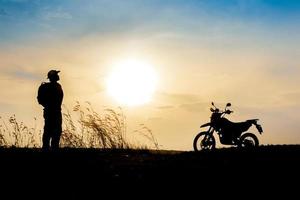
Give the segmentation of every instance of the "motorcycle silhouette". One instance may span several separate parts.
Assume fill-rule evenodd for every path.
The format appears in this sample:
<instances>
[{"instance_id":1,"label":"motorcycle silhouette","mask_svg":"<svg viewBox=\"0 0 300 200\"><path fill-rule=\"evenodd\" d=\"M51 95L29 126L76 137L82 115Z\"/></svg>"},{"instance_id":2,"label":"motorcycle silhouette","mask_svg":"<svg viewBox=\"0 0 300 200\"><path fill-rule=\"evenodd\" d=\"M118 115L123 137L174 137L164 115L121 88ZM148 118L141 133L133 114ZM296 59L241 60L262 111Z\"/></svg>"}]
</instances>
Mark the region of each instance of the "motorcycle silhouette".
<instances>
[{"instance_id":1,"label":"motorcycle silhouette","mask_svg":"<svg viewBox=\"0 0 300 200\"><path fill-rule=\"evenodd\" d=\"M212 113L210 122L202 125L199 128L208 127L210 128L206 131L201 132L196 135L193 142L193 147L195 151L206 150L210 150L215 149L216 141L213 133L217 132L221 144L235 146L245 148L251 147L255 147L259 145L259 141L256 135L252 133L246 131L254 124L260 134L262 134L263 130L261 125L257 123L259 119L250 119L243 122L234 123L230 121L224 117L227 113L228 115L234 112L227 108L232 105L228 102L223 112L215 106L213 102L212 103L213 108L210 108Z\"/></svg>"}]
</instances>

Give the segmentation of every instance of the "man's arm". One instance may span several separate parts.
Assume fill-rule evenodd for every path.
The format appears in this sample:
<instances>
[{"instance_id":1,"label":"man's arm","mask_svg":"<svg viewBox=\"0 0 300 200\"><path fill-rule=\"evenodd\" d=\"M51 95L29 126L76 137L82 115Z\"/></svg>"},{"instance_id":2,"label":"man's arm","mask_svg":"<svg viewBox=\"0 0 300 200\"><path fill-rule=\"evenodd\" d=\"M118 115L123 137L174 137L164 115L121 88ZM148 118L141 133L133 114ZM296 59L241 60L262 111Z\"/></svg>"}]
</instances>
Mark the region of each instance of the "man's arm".
<instances>
[{"instance_id":1,"label":"man's arm","mask_svg":"<svg viewBox=\"0 0 300 200\"><path fill-rule=\"evenodd\" d=\"M59 95L60 99L59 97L60 103L61 106L63 101L64 95L64 93L62 88L60 84L60 90Z\"/></svg>"}]
</instances>

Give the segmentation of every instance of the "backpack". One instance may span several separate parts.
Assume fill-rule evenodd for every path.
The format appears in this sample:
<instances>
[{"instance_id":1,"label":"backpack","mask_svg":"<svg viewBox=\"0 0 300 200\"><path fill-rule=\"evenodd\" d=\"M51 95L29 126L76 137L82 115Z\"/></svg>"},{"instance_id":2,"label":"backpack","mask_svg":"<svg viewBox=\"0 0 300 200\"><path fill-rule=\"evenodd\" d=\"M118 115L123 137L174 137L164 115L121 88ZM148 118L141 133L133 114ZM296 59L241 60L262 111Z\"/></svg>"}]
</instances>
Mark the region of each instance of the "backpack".
<instances>
[{"instance_id":1,"label":"backpack","mask_svg":"<svg viewBox=\"0 0 300 200\"><path fill-rule=\"evenodd\" d=\"M39 104L40 104L45 107L47 99L47 92L48 84L44 82L40 85L40 86L38 90L37 100Z\"/></svg>"}]
</instances>

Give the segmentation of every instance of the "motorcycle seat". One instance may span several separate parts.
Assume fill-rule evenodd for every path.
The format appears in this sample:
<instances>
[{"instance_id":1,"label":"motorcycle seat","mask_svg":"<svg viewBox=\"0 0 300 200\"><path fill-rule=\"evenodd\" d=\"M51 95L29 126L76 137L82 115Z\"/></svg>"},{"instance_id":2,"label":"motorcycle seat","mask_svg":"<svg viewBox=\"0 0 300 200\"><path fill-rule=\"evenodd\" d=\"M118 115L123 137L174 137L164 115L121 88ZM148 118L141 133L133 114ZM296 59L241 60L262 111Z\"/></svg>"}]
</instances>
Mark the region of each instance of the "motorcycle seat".
<instances>
[{"instance_id":1,"label":"motorcycle seat","mask_svg":"<svg viewBox=\"0 0 300 200\"><path fill-rule=\"evenodd\" d=\"M223 120L223 127L229 131L230 129L233 132L243 132L249 129L252 124L252 123L258 121L255 119L248 120L241 122L232 122L227 119Z\"/></svg>"}]
</instances>

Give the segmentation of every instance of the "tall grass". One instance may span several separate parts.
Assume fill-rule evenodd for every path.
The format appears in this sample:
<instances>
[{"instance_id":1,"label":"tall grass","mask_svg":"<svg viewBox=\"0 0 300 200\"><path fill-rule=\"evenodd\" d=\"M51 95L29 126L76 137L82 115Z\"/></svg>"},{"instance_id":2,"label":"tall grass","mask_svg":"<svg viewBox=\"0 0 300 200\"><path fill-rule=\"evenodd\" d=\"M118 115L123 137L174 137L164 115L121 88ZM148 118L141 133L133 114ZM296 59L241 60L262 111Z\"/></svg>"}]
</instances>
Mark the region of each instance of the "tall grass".
<instances>
[{"instance_id":1,"label":"tall grass","mask_svg":"<svg viewBox=\"0 0 300 200\"><path fill-rule=\"evenodd\" d=\"M21 122L17 121L16 116L14 115L7 120L7 123L1 116L0 119L0 146L5 147L37 147L41 146L40 142L38 140L41 136L41 131L37 131L36 124L36 118L34 118L34 127L32 128L27 127L23 122Z\"/></svg>"},{"instance_id":2,"label":"tall grass","mask_svg":"<svg viewBox=\"0 0 300 200\"><path fill-rule=\"evenodd\" d=\"M159 149L159 145L152 132L152 131L143 124L140 124L140 128L134 131L134 134L138 134L147 139L148 143L140 143L140 141L136 141L130 142L127 136L127 129L126 118L121 108L116 109L116 110L108 108L103 110L100 114L94 110L91 104L87 102L87 103L83 105L77 102L75 106L73 107L72 112L65 106L63 108L63 131L60 144L61 147L82 148L99 148L122 149ZM15 146L16 147L41 147L42 130L37 131L36 118L34 128L29 128L22 122L18 122L15 116L13 116L8 119L8 123L1 117L0 130L0 146L7 147Z\"/></svg>"},{"instance_id":3,"label":"tall grass","mask_svg":"<svg viewBox=\"0 0 300 200\"><path fill-rule=\"evenodd\" d=\"M86 106L82 106L79 102L73 107L73 112L77 115L74 117L70 113L65 107L65 113L63 114L64 124L64 129L62 137L62 145L65 146L77 147L100 148L130 148L130 144L126 141L126 119L120 108L116 111L112 109L107 109L103 110L101 114L95 112L93 108L89 102ZM73 118L77 119L75 122Z\"/></svg>"}]
</instances>

